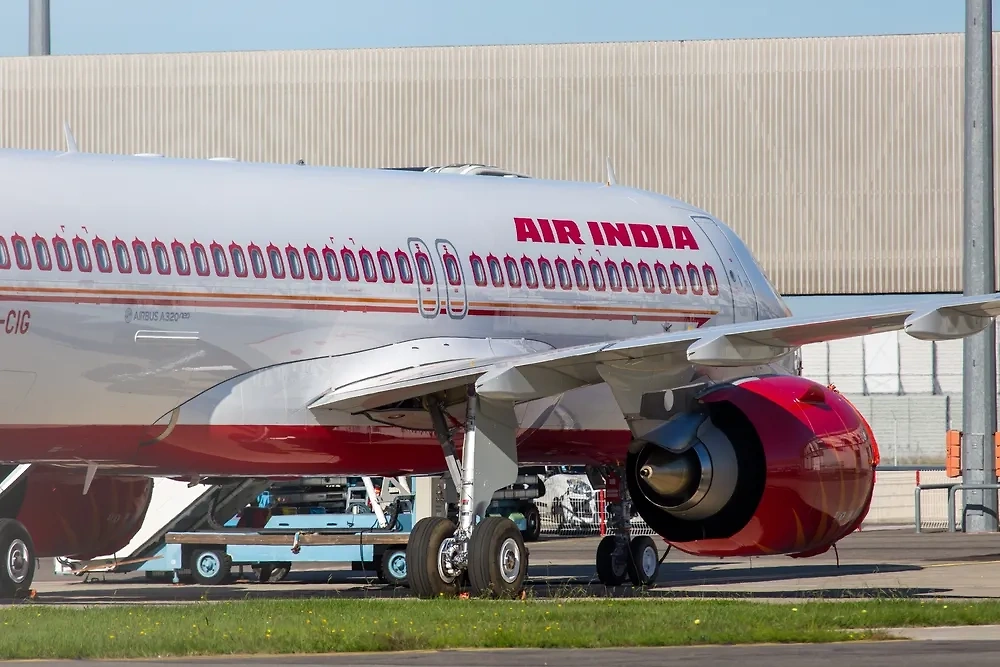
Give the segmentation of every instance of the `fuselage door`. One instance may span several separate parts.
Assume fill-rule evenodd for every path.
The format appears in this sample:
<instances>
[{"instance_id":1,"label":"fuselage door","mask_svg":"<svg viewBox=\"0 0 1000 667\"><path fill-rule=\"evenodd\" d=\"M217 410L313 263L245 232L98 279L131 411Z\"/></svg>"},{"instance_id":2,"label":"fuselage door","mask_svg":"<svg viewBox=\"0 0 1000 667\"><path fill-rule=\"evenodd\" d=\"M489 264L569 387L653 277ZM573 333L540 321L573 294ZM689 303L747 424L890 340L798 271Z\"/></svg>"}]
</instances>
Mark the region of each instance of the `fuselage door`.
<instances>
[{"instance_id":1,"label":"fuselage door","mask_svg":"<svg viewBox=\"0 0 1000 667\"><path fill-rule=\"evenodd\" d=\"M466 285L460 260L455 247L448 241L444 239L437 239L435 243L437 254L441 267L442 287L445 292L447 311L450 317L457 319L464 318L468 311Z\"/></svg>"},{"instance_id":2,"label":"fuselage door","mask_svg":"<svg viewBox=\"0 0 1000 667\"><path fill-rule=\"evenodd\" d=\"M744 267L740 256L730 241L725 231L712 219L700 216L691 217L706 235L720 256L722 263L721 271L725 273L725 279L719 276L720 290L724 289L727 281L730 285L735 318L736 322L756 321L757 317L757 300L749 277Z\"/></svg>"},{"instance_id":3,"label":"fuselage door","mask_svg":"<svg viewBox=\"0 0 1000 667\"><path fill-rule=\"evenodd\" d=\"M422 239L410 237L408 241L408 246L414 265L414 283L417 287L418 293L418 310L423 317L432 318L436 317L440 309L440 297L438 281L433 261L429 253L429 249Z\"/></svg>"}]
</instances>

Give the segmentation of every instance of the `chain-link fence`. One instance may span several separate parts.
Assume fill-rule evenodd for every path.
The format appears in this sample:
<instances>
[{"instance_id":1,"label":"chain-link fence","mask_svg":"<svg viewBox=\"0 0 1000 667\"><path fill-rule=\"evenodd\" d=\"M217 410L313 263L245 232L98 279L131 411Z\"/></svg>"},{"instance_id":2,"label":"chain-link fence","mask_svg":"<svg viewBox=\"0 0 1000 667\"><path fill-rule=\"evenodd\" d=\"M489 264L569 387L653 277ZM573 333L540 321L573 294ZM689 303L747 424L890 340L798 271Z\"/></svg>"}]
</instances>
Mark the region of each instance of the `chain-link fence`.
<instances>
[{"instance_id":1,"label":"chain-link fence","mask_svg":"<svg viewBox=\"0 0 1000 667\"><path fill-rule=\"evenodd\" d=\"M609 532L604 490L594 490L586 475L580 474L559 473L545 477L545 494L534 501L539 510L541 521L542 534L572 536L603 535ZM654 531L639 517L635 515L631 522L632 535L655 535Z\"/></svg>"}]
</instances>

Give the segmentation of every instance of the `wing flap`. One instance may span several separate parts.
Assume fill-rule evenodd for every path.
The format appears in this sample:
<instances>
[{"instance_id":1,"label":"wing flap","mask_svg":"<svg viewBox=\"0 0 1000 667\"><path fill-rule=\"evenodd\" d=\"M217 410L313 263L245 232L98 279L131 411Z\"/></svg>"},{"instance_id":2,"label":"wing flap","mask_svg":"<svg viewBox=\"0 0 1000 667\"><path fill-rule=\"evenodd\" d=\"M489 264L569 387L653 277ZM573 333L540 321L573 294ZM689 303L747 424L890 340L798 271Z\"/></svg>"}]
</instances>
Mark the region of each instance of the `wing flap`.
<instances>
[{"instance_id":1,"label":"wing flap","mask_svg":"<svg viewBox=\"0 0 1000 667\"><path fill-rule=\"evenodd\" d=\"M500 357L440 363L425 367L409 368L332 389L310 405L310 409L331 409L357 412L475 383L477 392L486 397L518 402L554 395L576 387L603 382L599 366L620 366L638 362L656 366L658 371L689 364L729 367L767 363L803 345L901 329L922 341L960 338L980 331L1000 314L1000 294L946 298L936 305L864 311L852 314L812 318L790 317L691 330Z\"/></svg>"}]
</instances>

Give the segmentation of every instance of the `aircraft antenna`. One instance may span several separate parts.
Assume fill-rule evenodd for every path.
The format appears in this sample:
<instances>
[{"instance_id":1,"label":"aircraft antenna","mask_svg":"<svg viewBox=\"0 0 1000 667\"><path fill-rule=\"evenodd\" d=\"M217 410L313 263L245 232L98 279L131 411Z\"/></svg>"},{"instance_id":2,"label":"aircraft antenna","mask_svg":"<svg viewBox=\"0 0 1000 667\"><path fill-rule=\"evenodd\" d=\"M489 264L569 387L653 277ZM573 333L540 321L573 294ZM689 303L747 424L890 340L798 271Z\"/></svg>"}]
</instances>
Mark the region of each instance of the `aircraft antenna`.
<instances>
[{"instance_id":1,"label":"aircraft antenna","mask_svg":"<svg viewBox=\"0 0 1000 667\"><path fill-rule=\"evenodd\" d=\"M64 121L64 133L67 145L67 153L74 153L79 152L77 142L68 121Z\"/></svg>"},{"instance_id":2,"label":"aircraft antenna","mask_svg":"<svg viewBox=\"0 0 1000 667\"><path fill-rule=\"evenodd\" d=\"M617 181L613 165L610 156L606 156L606 168L607 172L606 183L609 186L617 185Z\"/></svg>"}]
</instances>

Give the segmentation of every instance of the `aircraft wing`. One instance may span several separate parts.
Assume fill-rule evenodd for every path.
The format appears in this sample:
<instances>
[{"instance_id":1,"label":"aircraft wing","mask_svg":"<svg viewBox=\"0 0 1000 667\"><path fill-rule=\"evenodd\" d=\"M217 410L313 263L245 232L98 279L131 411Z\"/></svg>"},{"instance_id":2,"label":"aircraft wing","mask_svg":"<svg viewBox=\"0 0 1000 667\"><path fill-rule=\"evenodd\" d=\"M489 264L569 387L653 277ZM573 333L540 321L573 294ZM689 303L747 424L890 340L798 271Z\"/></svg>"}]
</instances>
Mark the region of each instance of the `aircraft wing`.
<instances>
[{"instance_id":1,"label":"aircraft wing","mask_svg":"<svg viewBox=\"0 0 1000 667\"><path fill-rule=\"evenodd\" d=\"M581 345L513 356L443 362L403 369L333 388L308 407L359 412L475 383L477 393L484 398L520 402L555 395L575 388L604 381L597 369L602 365L625 367L636 362L666 370L688 364L707 366L749 366L770 362L803 345L901 329L920 340L947 340L965 337L985 329L1000 312L1000 293L979 296L955 297L904 307L809 318L795 316Z\"/></svg>"}]
</instances>

